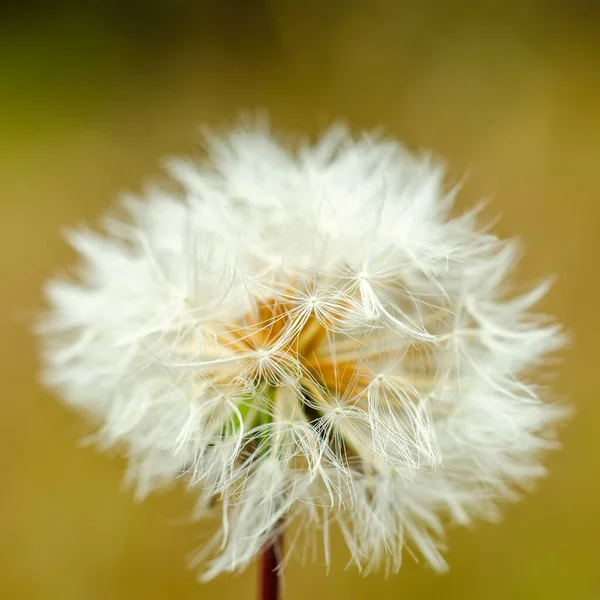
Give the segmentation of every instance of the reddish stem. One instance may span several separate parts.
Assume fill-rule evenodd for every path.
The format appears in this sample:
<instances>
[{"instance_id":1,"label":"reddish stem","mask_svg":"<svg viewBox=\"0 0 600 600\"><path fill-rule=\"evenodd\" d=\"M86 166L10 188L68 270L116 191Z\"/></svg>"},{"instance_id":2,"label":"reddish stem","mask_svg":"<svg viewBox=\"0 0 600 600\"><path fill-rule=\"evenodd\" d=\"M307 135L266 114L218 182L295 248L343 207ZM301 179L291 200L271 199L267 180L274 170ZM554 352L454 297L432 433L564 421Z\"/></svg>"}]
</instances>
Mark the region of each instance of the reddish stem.
<instances>
[{"instance_id":1,"label":"reddish stem","mask_svg":"<svg viewBox=\"0 0 600 600\"><path fill-rule=\"evenodd\" d=\"M280 596L279 591L280 591L279 580L280 579L278 567L280 554L282 550L282 540L280 536L275 538L263 549L260 560L260 579L259 600L278 600Z\"/></svg>"}]
</instances>

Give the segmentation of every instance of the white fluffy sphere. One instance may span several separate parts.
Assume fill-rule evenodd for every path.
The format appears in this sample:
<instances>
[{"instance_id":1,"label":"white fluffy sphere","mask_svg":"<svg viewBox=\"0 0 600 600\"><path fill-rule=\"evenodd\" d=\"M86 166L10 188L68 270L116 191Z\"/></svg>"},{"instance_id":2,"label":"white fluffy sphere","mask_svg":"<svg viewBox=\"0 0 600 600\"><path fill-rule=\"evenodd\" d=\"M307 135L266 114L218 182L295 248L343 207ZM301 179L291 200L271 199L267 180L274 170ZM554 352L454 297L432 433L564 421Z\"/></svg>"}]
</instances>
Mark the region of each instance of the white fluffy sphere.
<instances>
[{"instance_id":1,"label":"white fluffy sphere","mask_svg":"<svg viewBox=\"0 0 600 600\"><path fill-rule=\"evenodd\" d=\"M354 140L343 126L330 129L316 145L283 146L260 127L210 139L206 164L173 160L168 167L182 192L153 189L142 198L125 199L126 217L105 219L103 235L81 229L68 237L83 258L74 278L53 280L46 288L51 308L41 326L44 349L44 378L68 403L89 413L100 425L98 436L103 445L126 444L131 471L141 495L182 476L198 491L200 512L222 510L222 528L201 553L213 557L205 577L244 567L282 528L296 520L310 537L321 531L328 561L329 524L340 526L354 562L365 571L379 565L397 571L406 544L439 570L446 566L440 552L445 518L466 524L473 516L494 517L496 503L544 472L539 457L553 445L553 429L565 410L544 400L541 388L530 382L531 369L564 342L559 326L528 311L547 289L546 283L513 298L504 281L516 259L516 245L476 229L474 212L455 219L450 215L453 193L443 190L443 169L426 157L415 157L395 142L366 135Z\"/></svg>"}]
</instances>

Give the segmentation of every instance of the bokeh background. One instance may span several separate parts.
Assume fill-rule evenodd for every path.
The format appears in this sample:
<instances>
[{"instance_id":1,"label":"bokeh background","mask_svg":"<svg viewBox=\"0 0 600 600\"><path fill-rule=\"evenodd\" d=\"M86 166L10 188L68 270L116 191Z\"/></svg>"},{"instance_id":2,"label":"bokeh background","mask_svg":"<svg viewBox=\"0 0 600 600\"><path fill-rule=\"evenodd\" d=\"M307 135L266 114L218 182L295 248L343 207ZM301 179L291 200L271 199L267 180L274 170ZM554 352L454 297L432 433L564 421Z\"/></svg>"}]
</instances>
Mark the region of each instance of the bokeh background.
<instances>
[{"instance_id":1,"label":"bokeh background","mask_svg":"<svg viewBox=\"0 0 600 600\"><path fill-rule=\"evenodd\" d=\"M244 110L267 109L276 128L317 134L333 120L343 117L356 129L379 127L416 150L428 149L447 159L452 180L468 175L460 203L467 207L483 197L492 198L490 214L500 214L497 233L522 237L529 249L517 276L524 281L557 272L558 283L542 307L564 321L575 338L555 384L558 392L570 397L577 414L561 434L565 449L549 458L550 475L525 502L506 507L504 523L450 531L449 574L439 576L408 558L400 575L362 577L346 567L341 551L328 576L320 562L303 567L294 559L286 570L286 598L387 598L484 600L527 599L594 600L600 598L600 412L599 399L600 119L600 5L582 0L464 0L197 0L61 2L4 2L0 8L0 262L0 597L12 600L77 600L254 598L255 569L201 586L185 567L185 556L194 550L203 526L185 520L192 501L182 488L158 494L138 506L121 484L123 461L77 445L86 425L37 386L35 345L27 330L41 304L40 283L74 257L58 235L63 227L91 221L124 190L139 190L144 179L161 176L161 160L164 155L196 152L199 124L228 125Z\"/></svg>"}]
</instances>

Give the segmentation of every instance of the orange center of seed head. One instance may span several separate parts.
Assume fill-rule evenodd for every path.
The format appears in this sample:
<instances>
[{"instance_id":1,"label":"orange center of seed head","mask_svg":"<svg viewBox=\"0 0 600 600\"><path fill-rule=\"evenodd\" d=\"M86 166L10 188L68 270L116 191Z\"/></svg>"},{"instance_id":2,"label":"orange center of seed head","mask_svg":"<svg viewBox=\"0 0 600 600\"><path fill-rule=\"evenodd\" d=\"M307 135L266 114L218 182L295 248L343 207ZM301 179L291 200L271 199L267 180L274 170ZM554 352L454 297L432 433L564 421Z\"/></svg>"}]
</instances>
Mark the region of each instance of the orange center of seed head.
<instances>
[{"instance_id":1,"label":"orange center of seed head","mask_svg":"<svg viewBox=\"0 0 600 600\"><path fill-rule=\"evenodd\" d=\"M293 301L282 298L272 298L259 303L255 310L245 316L238 327L227 332L224 342L235 351L244 354L277 348L277 355L288 357L301 366L303 371L300 382L312 396L317 394L324 400L320 385L339 397L347 397L358 394L368 386L371 380L359 372L358 359L358 351L362 344L358 341L331 331L330 323L342 321L348 308L342 301L326 314L317 315L315 310L299 321L297 309ZM334 341L333 336L345 338L351 344L351 348L339 353L330 351Z\"/></svg>"}]
</instances>

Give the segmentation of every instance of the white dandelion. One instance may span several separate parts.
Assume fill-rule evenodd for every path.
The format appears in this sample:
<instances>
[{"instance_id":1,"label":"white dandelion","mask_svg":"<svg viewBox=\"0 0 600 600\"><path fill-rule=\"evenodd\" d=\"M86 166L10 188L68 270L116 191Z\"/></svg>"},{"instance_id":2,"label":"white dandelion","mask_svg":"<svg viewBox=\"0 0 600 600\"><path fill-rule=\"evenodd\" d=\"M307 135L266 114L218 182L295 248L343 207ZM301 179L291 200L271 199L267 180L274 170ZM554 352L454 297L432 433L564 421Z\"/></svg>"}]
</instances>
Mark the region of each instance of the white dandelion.
<instances>
[{"instance_id":1,"label":"white dandelion","mask_svg":"<svg viewBox=\"0 0 600 600\"><path fill-rule=\"evenodd\" d=\"M168 169L180 188L176 192L152 188L141 198L125 198L123 213L104 219L104 234L79 229L67 237L83 258L74 277L51 280L46 289L51 308L41 325L45 382L99 423L97 438L103 446L124 445L140 497L183 476L198 494L198 513L221 511L223 525L198 556L199 563L209 559L204 578L243 568L289 524L312 545L316 535L323 540L325 559L330 561L329 532L333 524L341 530L353 562L365 572L378 567L398 571L405 550L442 571L443 530L446 522L468 523L475 517L495 517L496 505L545 472L539 460L555 444L553 432L565 409L544 400L544 388L530 381L532 370L565 342L559 325L529 310L547 291L547 282L516 298L504 282L517 258L517 245L475 228L476 210L457 218L450 215L455 190L443 190L444 169L427 157L415 157L395 142L366 134L355 140L343 126L331 128L316 145L282 145L260 126L209 139L207 162L171 161Z\"/></svg>"}]
</instances>

